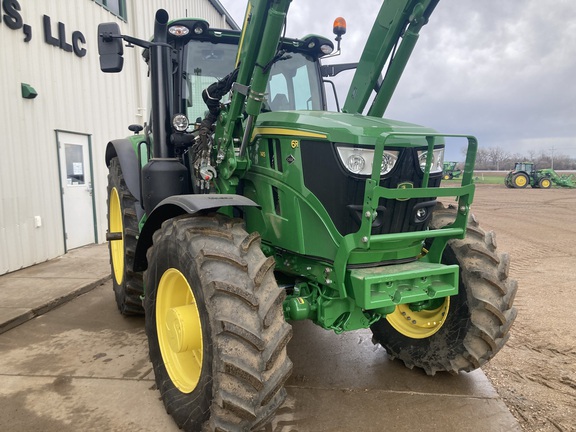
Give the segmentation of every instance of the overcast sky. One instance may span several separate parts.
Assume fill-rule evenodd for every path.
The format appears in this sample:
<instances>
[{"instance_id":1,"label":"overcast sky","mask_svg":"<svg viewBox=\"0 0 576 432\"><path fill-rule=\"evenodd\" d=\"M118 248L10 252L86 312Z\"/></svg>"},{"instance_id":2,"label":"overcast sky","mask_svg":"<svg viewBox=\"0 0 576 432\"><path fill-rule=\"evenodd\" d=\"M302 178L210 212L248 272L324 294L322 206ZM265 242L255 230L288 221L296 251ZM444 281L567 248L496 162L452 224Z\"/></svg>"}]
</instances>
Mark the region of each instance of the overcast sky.
<instances>
[{"instance_id":1,"label":"overcast sky","mask_svg":"<svg viewBox=\"0 0 576 432\"><path fill-rule=\"evenodd\" d=\"M527 155L531 152L576 157L576 0L441 0L427 25L422 29L418 43L387 111L385 117L418 123L446 133L462 133L476 135L481 147L499 147L508 152ZM343 54L326 63L357 62L381 0L293 0L288 16L287 37L300 37L311 32L332 37L332 21L339 15L347 20L348 31L343 40ZM219 0L241 26L247 0ZM453 156L463 158L459 152L451 152ZM342 91L340 96L341 104L346 94Z\"/></svg>"}]
</instances>

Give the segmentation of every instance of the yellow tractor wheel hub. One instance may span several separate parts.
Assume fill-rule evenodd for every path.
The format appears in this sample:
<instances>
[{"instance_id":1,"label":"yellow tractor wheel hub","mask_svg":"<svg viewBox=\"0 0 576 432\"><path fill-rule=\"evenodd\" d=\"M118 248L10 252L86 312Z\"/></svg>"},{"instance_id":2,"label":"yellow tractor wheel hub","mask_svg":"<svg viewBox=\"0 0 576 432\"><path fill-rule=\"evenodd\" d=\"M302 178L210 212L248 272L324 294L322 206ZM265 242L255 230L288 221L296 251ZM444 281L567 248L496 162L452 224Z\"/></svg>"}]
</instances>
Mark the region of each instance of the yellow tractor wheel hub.
<instances>
[{"instance_id":1,"label":"yellow tractor wheel hub","mask_svg":"<svg viewBox=\"0 0 576 432\"><path fill-rule=\"evenodd\" d=\"M525 176L521 175L517 177L516 176L515 182L516 186L520 187L524 187L527 183L527 180Z\"/></svg>"},{"instance_id":2,"label":"yellow tractor wheel hub","mask_svg":"<svg viewBox=\"0 0 576 432\"><path fill-rule=\"evenodd\" d=\"M119 233L123 234L123 218L121 205L118 192L116 188L113 188L110 193L109 200L109 233ZM117 284L120 285L123 283L124 271L124 239L110 241L110 247L112 264L114 271L114 277Z\"/></svg>"},{"instance_id":3,"label":"yellow tractor wheel hub","mask_svg":"<svg viewBox=\"0 0 576 432\"><path fill-rule=\"evenodd\" d=\"M198 384L202 370L203 352L202 326L200 316L195 297L189 284L184 275L176 269L170 268L162 276L159 283L156 300L156 313L157 335L162 357L169 376L176 387L183 393L191 393Z\"/></svg>"},{"instance_id":4,"label":"yellow tractor wheel hub","mask_svg":"<svg viewBox=\"0 0 576 432\"><path fill-rule=\"evenodd\" d=\"M398 305L393 313L387 315L386 318L392 327L405 336L414 339L423 339L431 336L441 329L448 315L450 301L450 297L446 297L443 304L438 308L431 310L412 311L408 304L404 304Z\"/></svg>"}]
</instances>

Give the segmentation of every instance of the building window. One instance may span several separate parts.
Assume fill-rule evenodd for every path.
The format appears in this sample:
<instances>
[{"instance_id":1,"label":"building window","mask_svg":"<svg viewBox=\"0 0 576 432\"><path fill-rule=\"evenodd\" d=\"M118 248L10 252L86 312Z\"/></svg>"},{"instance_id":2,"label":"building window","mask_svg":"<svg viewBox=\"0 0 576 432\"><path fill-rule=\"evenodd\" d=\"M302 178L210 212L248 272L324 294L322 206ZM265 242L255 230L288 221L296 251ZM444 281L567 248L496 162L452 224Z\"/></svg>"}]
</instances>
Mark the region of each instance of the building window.
<instances>
[{"instance_id":1,"label":"building window","mask_svg":"<svg viewBox=\"0 0 576 432\"><path fill-rule=\"evenodd\" d=\"M106 9L126 21L127 19L126 4L126 0L93 0L97 3L101 5Z\"/></svg>"}]
</instances>

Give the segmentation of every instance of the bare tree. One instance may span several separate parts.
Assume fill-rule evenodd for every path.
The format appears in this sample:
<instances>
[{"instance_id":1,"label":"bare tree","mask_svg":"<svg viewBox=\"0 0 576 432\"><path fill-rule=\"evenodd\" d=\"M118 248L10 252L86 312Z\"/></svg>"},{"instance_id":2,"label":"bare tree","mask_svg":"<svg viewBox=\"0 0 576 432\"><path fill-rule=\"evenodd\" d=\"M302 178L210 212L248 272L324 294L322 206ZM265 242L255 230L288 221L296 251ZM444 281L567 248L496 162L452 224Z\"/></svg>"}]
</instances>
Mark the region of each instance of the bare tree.
<instances>
[{"instance_id":1,"label":"bare tree","mask_svg":"<svg viewBox=\"0 0 576 432\"><path fill-rule=\"evenodd\" d=\"M509 158L509 154L500 147L497 146L488 148L488 159L490 162L493 169L500 170L500 164L508 158Z\"/></svg>"},{"instance_id":2,"label":"bare tree","mask_svg":"<svg viewBox=\"0 0 576 432\"><path fill-rule=\"evenodd\" d=\"M476 158L476 165L477 169L488 169L488 152L487 150L483 148L479 148L477 151Z\"/></svg>"},{"instance_id":3,"label":"bare tree","mask_svg":"<svg viewBox=\"0 0 576 432\"><path fill-rule=\"evenodd\" d=\"M522 162L527 161L534 162L538 169L549 168L552 166L552 159L550 154L542 152L538 155L535 150L529 150L524 154L517 153L511 154L505 151L501 148L497 146L485 148L481 147L477 149L475 169L480 170L508 170L513 169L516 162ZM554 169L563 170L576 170L576 159L564 155L554 154ZM462 149L463 156L466 156L466 149Z\"/></svg>"},{"instance_id":4,"label":"bare tree","mask_svg":"<svg viewBox=\"0 0 576 432\"><path fill-rule=\"evenodd\" d=\"M547 168L551 168L552 164L552 160L549 154L545 154L543 151L537 158L535 161L536 166L540 169Z\"/></svg>"}]
</instances>

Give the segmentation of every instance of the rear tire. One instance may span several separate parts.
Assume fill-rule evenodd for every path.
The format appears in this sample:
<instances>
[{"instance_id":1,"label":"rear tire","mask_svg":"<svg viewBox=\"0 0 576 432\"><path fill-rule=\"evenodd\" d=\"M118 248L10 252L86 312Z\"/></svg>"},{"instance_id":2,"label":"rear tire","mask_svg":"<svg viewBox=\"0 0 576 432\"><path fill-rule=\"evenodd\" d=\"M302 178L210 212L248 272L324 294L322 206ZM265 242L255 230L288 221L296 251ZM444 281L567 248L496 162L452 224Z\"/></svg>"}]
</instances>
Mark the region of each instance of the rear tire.
<instances>
[{"instance_id":1,"label":"rear tire","mask_svg":"<svg viewBox=\"0 0 576 432\"><path fill-rule=\"evenodd\" d=\"M142 273L136 273L132 271L136 246L139 233L136 206L137 201L130 192L127 187L118 158L114 157L110 162L108 180L108 232L113 233L122 233L122 239L109 241L109 248L113 287L115 294L116 303L122 315L142 315L144 311L141 297L143 293L143 280Z\"/></svg>"},{"instance_id":2,"label":"rear tire","mask_svg":"<svg viewBox=\"0 0 576 432\"><path fill-rule=\"evenodd\" d=\"M468 224L466 239L451 239L447 245L442 258L443 264L458 264L460 268L459 293L449 299L447 314L439 329L429 337L417 339L408 337L397 331L385 317L371 326L374 336L374 341L381 344L387 351L391 357L401 359L408 368L418 367L431 376L440 370L452 373L463 371L469 372L478 368L491 359L505 344L509 337L509 331L517 315L516 309L512 307L518 284L508 277L509 259L508 254L497 254L495 239L493 232L485 233L480 227L472 215ZM430 226L434 229L442 227L454 221L456 211L440 207L435 210Z\"/></svg>"},{"instance_id":3,"label":"rear tire","mask_svg":"<svg viewBox=\"0 0 576 432\"><path fill-rule=\"evenodd\" d=\"M286 293L277 286L273 273L274 260L264 256L260 248L260 237L256 234L246 234L239 220L231 220L223 216L199 217L185 215L165 222L154 235L153 245L148 252L148 269L145 274L146 286L146 332L157 385L166 408L179 427L187 431L213 430L224 431L252 430L267 424L287 396L283 384L291 372L292 364L285 353L293 329L284 321L282 305Z\"/></svg>"},{"instance_id":4,"label":"rear tire","mask_svg":"<svg viewBox=\"0 0 576 432\"><path fill-rule=\"evenodd\" d=\"M513 186L516 188L526 188L529 183L529 179L526 175L522 173L519 173L514 175L512 180L513 182Z\"/></svg>"}]
</instances>

